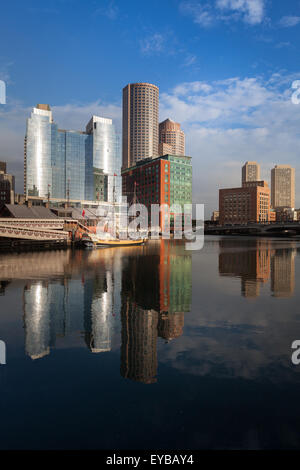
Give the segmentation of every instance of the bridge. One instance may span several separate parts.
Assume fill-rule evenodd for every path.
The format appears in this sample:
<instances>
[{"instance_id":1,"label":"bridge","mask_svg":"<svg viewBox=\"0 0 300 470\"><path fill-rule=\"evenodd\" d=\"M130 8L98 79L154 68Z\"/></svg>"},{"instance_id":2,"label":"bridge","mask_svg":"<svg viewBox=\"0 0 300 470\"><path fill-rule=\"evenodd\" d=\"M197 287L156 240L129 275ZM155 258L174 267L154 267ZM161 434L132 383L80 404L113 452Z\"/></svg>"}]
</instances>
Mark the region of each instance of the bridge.
<instances>
[{"instance_id":1,"label":"bridge","mask_svg":"<svg viewBox=\"0 0 300 470\"><path fill-rule=\"evenodd\" d=\"M300 235L300 221L298 222L272 223L268 224L260 223L256 223L244 225L226 225L222 226L216 225L205 225L205 234L210 235L236 235L269 236L296 236Z\"/></svg>"}]
</instances>

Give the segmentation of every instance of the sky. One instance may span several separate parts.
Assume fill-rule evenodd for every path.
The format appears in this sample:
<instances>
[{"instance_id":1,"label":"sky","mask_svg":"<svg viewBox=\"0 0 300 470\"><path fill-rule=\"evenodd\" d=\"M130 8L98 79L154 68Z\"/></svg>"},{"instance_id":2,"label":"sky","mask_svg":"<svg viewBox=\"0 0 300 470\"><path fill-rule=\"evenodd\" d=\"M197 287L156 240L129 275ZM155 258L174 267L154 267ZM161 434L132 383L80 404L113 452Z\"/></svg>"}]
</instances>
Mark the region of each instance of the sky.
<instances>
[{"instance_id":1,"label":"sky","mask_svg":"<svg viewBox=\"0 0 300 470\"><path fill-rule=\"evenodd\" d=\"M296 206L300 208L299 161L300 139L300 107L297 90L292 88L293 83L300 78L300 0L152 0L148 2L133 0L33 0L4 2L0 0L0 79L6 82L6 104L0 104L0 160L8 161L8 170L16 175L18 192L23 191L23 141L30 109L38 103L50 103L54 119L60 128L83 130L92 114L112 118L120 134L122 89L128 82L148 82L156 84L160 90L160 121L168 117L180 123L186 134L186 154L192 156L193 168L193 202L205 204L207 217L213 209L218 209L218 189L224 187L236 187L240 185L242 164L248 160L257 160L262 166L262 177L270 183L270 170L276 164L290 164L296 168Z\"/></svg>"}]
</instances>

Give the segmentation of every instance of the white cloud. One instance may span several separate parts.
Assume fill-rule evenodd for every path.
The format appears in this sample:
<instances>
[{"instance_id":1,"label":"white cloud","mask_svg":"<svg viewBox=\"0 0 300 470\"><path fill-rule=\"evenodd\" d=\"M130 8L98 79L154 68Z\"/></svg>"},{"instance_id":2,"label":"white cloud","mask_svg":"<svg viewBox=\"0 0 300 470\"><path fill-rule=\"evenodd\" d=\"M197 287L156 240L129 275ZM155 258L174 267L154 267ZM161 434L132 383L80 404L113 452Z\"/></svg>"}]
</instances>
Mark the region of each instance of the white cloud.
<instances>
[{"instance_id":1,"label":"white cloud","mask_svg":"<svg viewBox=\"0 0 300 470\"><path fill-rule=\"evenodd\" d=\"M202 82L181 83L168 93L161 93L161 119L169 117L181 123L186 135L187 153L193 157L194 189L193 193L195 202L205 202L208 215L211 210L218 207L218 188L222 187L239 186L241 167L245 160L256 160L261 163L263 176L270 182L270 170L275 163L290 163L296 167L296 174L300 176L299 156L300 142L299 126L300 118L300 107L291 103L291 85L295 77L278 73L265 80L259 77L253 77L241 79L237 77L208 83ZM300 199L298 195L296 205L300 207Z\"/></svg>"},{"instance_id":2,"label":"white cloud","mask_svg":"<svg viewBox=\"0 0 300 470\"><path fill-rule=\"evenodd\" d=\"M188 54L184 61L183 66L186 67L191 67L189 66L194 65L197 61L197 57L195 55L189 54Z\"/></svg>"},{"instance_id":3,"label":"white cloud","mask_svg":"<svg viewBox=\"0 0 300 470\"><path fill-rule=\"evenodd\" d=\"M232 11L236 13L240 14L243 21L252 25L258 24L262 22L264 17L264 8L265 10L264 0L217 0L216 5L218 9Z\"/></svg>"},{"instance_id":4,"label":"white cloud","mask_svg":"<svg viewBox=\"0 0 300 470\"><path fill-rule=\"evenodd\" d=\"M209 4L201 4L197 2L184 1L180 3L179 9L182 13L193 17L193 21L197 24L199 24L203 27L209 27L213 25L215 21L215 16L211 7Z\"/></svg>"},{"instance_id":5,"label":"white cloud","mask_svg":"<svg viewBox=\"0 0 300 470\"><path fill-rule=\"evenodd\" d=\"M297 206L300 207L299 189L297 183L300 173L299 157L300 141L299 125L300 119L300 105L294 105L291 101L292 90L291 86L293 81L300 78L300 73L291 75L282 72L271 75L267 80L260 77L233 78L208 82L198 81L181 83L168 92L162 92L160 98L160 119L171 118L181 123L186 134L187 154L193 157L193 175L194 181L193 190L194 202L205 202L208 217L210 211L218 207L218 188L240 185L241 165L247 160L256 160L261 163L263 177L270 181L270 169L274 164L289 163L296 167L296 177ZM17 174L18 191L22 191L23 167L23 140L25 132L26 119L30 114L30 108L16 102L0 107L0 140L1 144L0 159L9 161L9 169ZM119 133L121 129L121 103L103 103L96 101L88 104L73 103L63 105L51 106L54 118L60 128L84 130L87 122L93 114L113 118Z\"/></svg>"},{"instance_id":6,"label":"white cloud","mask_svg":"<svg viewBox=\"0 0 300 470\"><path fill-rule=\"evenodd\" d=\"M182 1L180 5L180 10L183 14L192 16L195 23L199 24L203 27L210 27L220 21L230 22L231 21L238 21L240 20L248 24L253 25L261 24L264 19L265 9L265 0L215 0L215 3L211 2Z\"/></svg>"},{"instance_id":7,"label":"white cloud","mask_svg":"<svg viewBox=\"0 0 300 470\"><path fill-rule=\"evenodd\" d=\"M164 35L160 33L155 33L140 41L140 48L142 53L146 55L155 53L159 53L163 51L165 45L166 39Z\"/></svg>"},{"instance_id":8,"label":"white cloud","mask_svg":"<svg viewBox=\"0 0 300 470\"><path fill-rule=\"evenodd\" d=\"M94 13L96 15L100 14L105 16L111 20L116 20L119 14L119 9L118 7L113 0L112 0L105 4L107 5L97 9Z\"/></svg>"},{"instance_id":9,"label":"white cloud","mask_svg":"<svg viewBox=\"0 0 300 470\"><path fill-rule=\"evenodd\" d=\"M298 16L285 16L281 18L280 23L279 21L280 26L285 27L293 27L299 24L300 22L300 17Z\"/></svg>"}]
</instances>

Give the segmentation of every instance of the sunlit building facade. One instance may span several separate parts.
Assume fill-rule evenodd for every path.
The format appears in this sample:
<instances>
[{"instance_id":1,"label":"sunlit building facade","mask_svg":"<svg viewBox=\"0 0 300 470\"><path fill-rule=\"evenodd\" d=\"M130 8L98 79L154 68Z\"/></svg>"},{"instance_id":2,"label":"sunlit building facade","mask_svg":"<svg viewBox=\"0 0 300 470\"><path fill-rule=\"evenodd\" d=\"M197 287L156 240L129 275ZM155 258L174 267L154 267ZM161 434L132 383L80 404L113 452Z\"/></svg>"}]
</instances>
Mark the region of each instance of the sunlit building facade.
<instances>
[{"instance_id":1,"label":"sunlit building facade","mask_svg":"<svg viewBox=\"0 0 300 470\"><path fill-rule=\"evenodd\" d=\"M61 130L53 120L52 114L49 105L37 105L32 111L31 115L27 122L27 127L24 150L24 191L27 196L36 196L62 199L119 202L121 197L121 179L120 175L121 161L119 138L111 119L102 118L97 116L93 116L86 127L86 132L77 131Z\"/></svg>"},{"instance_id":2,"label":"sunlit building facade","mask_svg":"<svg viewBox=\"0 0 300 470\"><path fill-rule=\"evenodd\" d=\"M134 165L139 161L145 158L158 156L159 132L159 125L158 121L159 115L159 90L157 86L149 83L132 83L123 88L123 132L122 137L123 141L122 150L123 157L122 168L125 169Z\"/></svg>"},{"instance_id":3,"label":"sunlit building facade","mask_svg":"<svg viewBox=\"0 0 300 470\"><path fill-rule=\"evenodd\" d=\"M163 145L168 145L171 147L171 151L166 152L174 155L178 155L185 156L185 135L181 128L180 124L175 122L170 119L167 119L159 124L159 150L164 152L159 155L163 155L166 153L163 148L160 147Z\"/></svg>"},{"instance_id":4,"label":"sunlit building facade","mask_svg":"<svg viewBox=\"0 0 300 470\"><path fill-rule=\"evenodd\" d=\"M288 165L276 165L271 171L271 204L274 209L283 207L295 208L295 169Z\"/></svg>"}]
</instances>

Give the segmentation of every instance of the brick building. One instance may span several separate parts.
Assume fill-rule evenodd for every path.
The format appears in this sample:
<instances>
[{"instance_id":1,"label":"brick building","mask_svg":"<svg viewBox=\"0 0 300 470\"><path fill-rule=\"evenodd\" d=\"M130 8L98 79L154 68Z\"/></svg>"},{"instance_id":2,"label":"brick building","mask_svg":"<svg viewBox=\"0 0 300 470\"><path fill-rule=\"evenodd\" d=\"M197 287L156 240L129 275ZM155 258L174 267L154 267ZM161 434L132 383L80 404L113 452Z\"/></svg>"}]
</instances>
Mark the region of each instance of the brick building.
<instances>
[{"instance_id":1,"label":"brick building","mask_svg":"<svg viewBox=\"0 0 300 470\"><path fill-rule=\"evenodd\" d=\"M237 188L223 189L219 189L219 201L220 223L221 225L228 224L245 224L250 222L254 223L259 222L270 222L270 190L268 184L264 181L257 181L255 182L245 182L242 187Z\"/></svg>"},{"instance_id":2,"label":"brick building","mask_svg":"<svg viewBox=\"0 0 300 470\"><path fill-rule=\"evenodd\" d=\"M149 224L151 220L151 204L166 204L170 206L178 203L184 210L184 204L192 204L192 174L191 157L186 156L168 155L152 159L145 159L134 166L122 171L122 194L127 197L128 204L132 204L135 194L136 202L147 206L149 217ZM165 226L164 219L167 215L160 212L159 224L162 228ZM171 222L173 217L171 212Z\"/></svg>"}]
</instances>

